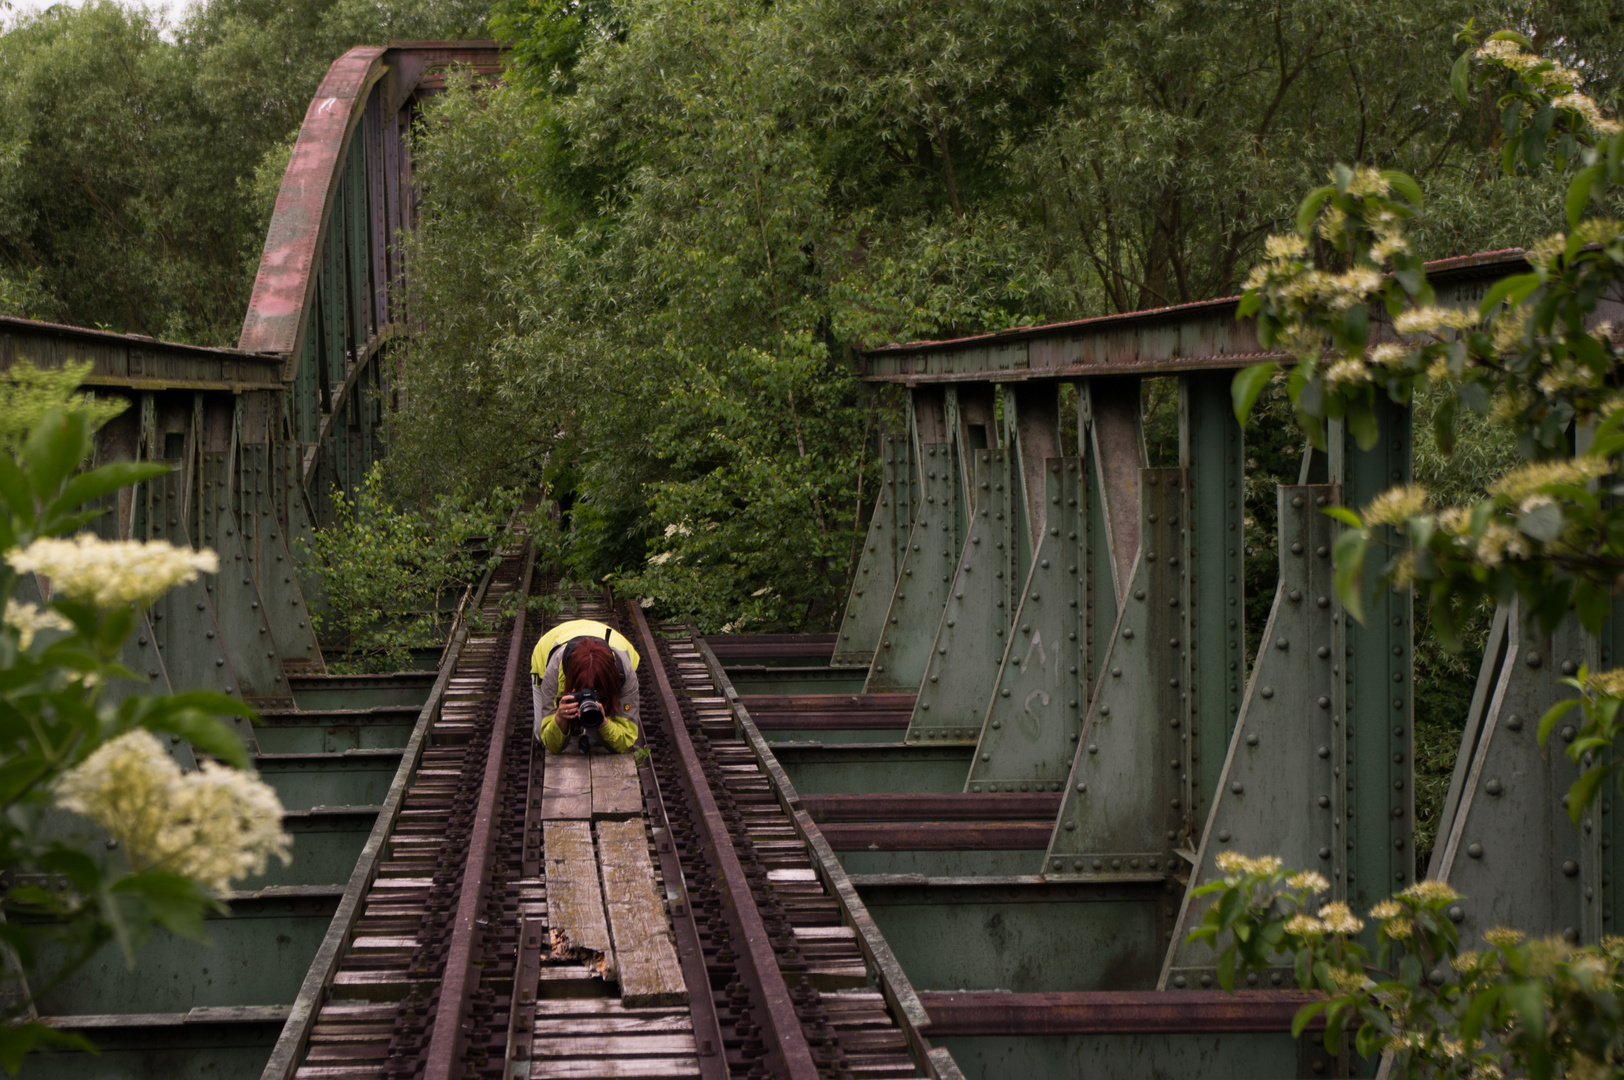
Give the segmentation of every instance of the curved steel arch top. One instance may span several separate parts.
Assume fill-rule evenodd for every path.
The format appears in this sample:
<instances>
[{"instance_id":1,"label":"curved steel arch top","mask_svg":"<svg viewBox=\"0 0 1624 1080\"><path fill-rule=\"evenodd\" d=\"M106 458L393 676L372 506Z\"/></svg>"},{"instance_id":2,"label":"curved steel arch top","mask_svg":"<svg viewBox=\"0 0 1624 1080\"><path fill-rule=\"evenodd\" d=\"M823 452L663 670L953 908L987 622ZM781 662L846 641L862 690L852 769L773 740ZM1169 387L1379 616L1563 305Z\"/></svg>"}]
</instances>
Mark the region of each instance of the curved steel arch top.
<instances>
[{"instance_id":1,"label":"curved steel arch top","mask_svg":"<svg viewBox=\"0 0 1624 1080\"><path fill-rule=\"evenodd\" d=\"M279 192L238 345L244 351L280 354L287 360L285 378L293 379L315 296L321 252L348 160L352 138L369 109L376 109L380 126L392 127L423 85L429 71L459 64L485 73L500 70L500 49L494 41L442 42L428 41L354 47L333 63L309 106ZM377 180L387 154L369 154L366 166L369 181ZM387 224L380 207L371 208L379 225Z\"/></svg>"}]
</instances>

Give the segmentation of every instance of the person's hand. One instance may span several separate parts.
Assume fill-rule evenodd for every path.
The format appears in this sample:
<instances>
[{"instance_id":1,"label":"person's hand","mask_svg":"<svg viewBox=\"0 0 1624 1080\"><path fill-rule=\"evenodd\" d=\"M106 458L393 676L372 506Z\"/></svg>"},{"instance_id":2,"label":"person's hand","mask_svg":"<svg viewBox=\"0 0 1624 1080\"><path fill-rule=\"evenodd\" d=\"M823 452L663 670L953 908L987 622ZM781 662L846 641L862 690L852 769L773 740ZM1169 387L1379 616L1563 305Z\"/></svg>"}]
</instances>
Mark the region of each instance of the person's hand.
<instances>
[{"instance_id":1,"label":"person's hand","mask_svg":"<svg viewBox=\"0 0 1624 1080\"><path fill-rule=\"evenodd\" d=\"M580 711L573 694L563 696L560 701L555 716L557 722L568 730L572 730L579 718Z\"/></svg>"}]
</instances>

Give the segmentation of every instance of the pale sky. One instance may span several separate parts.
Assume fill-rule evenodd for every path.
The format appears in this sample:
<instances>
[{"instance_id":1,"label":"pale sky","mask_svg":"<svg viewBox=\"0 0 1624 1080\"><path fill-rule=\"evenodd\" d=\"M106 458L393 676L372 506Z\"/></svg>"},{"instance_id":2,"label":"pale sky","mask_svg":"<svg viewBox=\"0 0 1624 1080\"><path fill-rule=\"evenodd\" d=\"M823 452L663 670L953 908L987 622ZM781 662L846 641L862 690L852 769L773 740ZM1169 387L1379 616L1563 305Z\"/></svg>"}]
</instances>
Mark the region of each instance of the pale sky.
<instances>
[{"instance_id":1,"label":"pale sky","mask_svg":"<svg viewBox=\"0 0 1624 1080\"><path fill-rule=\"evenodd\" d=\"M52 6L56 3L64 3L70 7L81 7L84 0L0 0L0 24L11 22L16 15L34 13ZM147 0L140 4L125 3L125 6L142 6L152 9L160 9L164 11L170 24L176 23L190 0Z\"/></svg>"}]
</instances>

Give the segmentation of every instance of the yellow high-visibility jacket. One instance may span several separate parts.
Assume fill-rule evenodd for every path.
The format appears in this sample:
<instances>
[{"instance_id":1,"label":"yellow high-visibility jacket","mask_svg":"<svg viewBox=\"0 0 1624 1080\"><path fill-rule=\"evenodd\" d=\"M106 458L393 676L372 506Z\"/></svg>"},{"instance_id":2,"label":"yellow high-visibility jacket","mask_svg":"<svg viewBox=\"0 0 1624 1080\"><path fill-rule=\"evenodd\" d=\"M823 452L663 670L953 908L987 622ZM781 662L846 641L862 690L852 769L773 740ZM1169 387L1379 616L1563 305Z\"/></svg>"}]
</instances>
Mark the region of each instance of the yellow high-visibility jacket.
<instances>
[{"instance_id":1,"label":"yellow high-visibility jacket","mask_svg":"<svg viewBox=\"0 0 1624 1080\"><path fill-rule=\"evenodd\" d=\"M535 735L552 754L564 749L565 735L555 719L559 702L570 690L562 672L562 661L565 647L571 640L582 637L593 637L606 641L617 658L622 674L620 693L621 710L619 715L606 716L599 732L606 749L618 753L630 750L636 741L640 727L639 685L636 674L640 661L639 653L628 639L605 624L593 620L579 619L560 624L544 634L533 652L531 666Z\"/></svg>"}]
</instances>

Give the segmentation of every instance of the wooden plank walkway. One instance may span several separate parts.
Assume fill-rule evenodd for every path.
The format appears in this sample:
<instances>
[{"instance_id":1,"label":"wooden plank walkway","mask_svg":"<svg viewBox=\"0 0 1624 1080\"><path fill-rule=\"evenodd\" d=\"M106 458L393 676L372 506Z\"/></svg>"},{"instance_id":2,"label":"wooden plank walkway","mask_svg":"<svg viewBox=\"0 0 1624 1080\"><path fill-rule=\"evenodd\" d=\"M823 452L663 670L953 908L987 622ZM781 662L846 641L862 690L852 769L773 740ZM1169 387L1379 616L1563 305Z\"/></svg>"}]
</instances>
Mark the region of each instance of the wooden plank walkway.
<instances>
[{"instance_id":1,"label":"wooden plank walkway","mask_svg":"<svg viewBox=\"0 0 1624 1080\"><path fill-rule=\"evenodd\" d=\"M582 960L599 969L605 978L614 978L616 965L605 914L596 855L590 823L582 821L555 821L543 822L544 842L543 852L553 960Z\"/></svg>"},{"instance_id":2,"label":"wooden plank walkway","mask_svg":"<svg viewBox=\"0 0 1624 1080\"><path fill-rule=\"evenodd\" d=\"M644 819L640 817L627 820L599 821L596 826L600 864L623 1001L627 1005L681 1005L689 1001L663 898L655 886Z\"/></svg>"}]
</instances>

